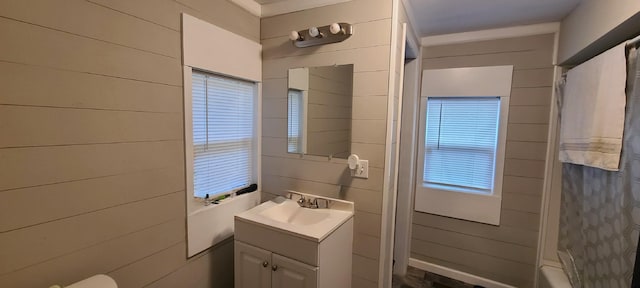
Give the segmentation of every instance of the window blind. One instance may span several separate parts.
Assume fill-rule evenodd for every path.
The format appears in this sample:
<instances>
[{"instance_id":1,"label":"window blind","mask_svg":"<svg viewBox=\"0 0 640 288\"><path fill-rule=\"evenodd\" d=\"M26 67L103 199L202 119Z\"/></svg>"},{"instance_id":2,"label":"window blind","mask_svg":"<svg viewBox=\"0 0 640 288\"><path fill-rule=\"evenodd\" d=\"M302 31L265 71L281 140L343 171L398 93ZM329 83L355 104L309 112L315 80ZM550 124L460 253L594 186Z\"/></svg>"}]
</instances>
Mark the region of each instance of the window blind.
<instances>
[{"instance_id":1,"label":"window blind","mask_svg":"<svg viewBox=\"0 0 640 288\"><path fill-rule=\"evenodd\" d=\"M207 194L211 196L224 193L247 186L253 182L254 144L254 100L256 93L256 83L216 75L206 74L194 71L192 75L192 98L194 173L194 196L203 197Z\"/></svg>"},{"instance_id":2,"label":"window blind","mask_svg":"<svg viewBox=\"0 0 640 288\"><path fill-rule=\"evenodd\" d=\"M302 112L303 98L302 91L293 89L289 89L288 94L288 153L302 153L302 141L301 137L302 121Z\"/></svg>"},{"instance_id":3,"label":"window blind","mask_svg":"<svg viewBox=\"0 0 640 288\"><path fill-rule=\"evenodd\" d=\"M443 185L452 188L460 188L473 190L481 193L491 193L493 188L498 128L499 123L500 97L429 97L427 103L427 123L426 127L424 169L423 181L428 184Z\"/></svg>"}]
</instances>

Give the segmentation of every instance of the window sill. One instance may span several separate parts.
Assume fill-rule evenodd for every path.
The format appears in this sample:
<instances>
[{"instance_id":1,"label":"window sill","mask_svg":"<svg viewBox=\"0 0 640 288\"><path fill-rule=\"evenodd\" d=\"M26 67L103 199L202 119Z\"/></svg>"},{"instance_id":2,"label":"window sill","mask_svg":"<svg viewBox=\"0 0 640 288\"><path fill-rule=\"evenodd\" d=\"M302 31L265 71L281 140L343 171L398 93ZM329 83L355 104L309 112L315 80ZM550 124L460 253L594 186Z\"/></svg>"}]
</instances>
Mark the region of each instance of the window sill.
<instances>
[{"instance_id":1,"label":"window sill","mask_svg":"<svg viewBox=\"0 0 640 288\"><path fill-rule=\"evenodd\" d=\"M250 209L258 205L260 201L261 192L257 191L227 199L219 204L213 204L206 206L200 201L193 199L188 200L187 226L188 240L188 256L190 257L229 237L233 236L234 228L234 216L239 213Z\"/></svg>"},{"instance_id":2,"label":"window sill","mask_svg":"<svg viewBox=\"0 0 640 288\"><path fill-rule=\"evenodd\" d=\"M490 196L493 194L491 193L480 190L467 188L450 186L430 183L426 184L423 184L423 188L429 190L437 190L449 192L464 193L479 195Z\"/></svg>"},{"instance_id":3,"label":"window sill","mask_svg":"<svg viewBox=\"0 0 640 288\"><path fill-rule=\"evenodd\" d=\"M416 192L414 209L419 212L424 212L449 217L489 224L494 225L500 225L501 196L496 195L492 195L476 193L470 193L425 187L420 187Z\"/></svg>"}]
</instances>

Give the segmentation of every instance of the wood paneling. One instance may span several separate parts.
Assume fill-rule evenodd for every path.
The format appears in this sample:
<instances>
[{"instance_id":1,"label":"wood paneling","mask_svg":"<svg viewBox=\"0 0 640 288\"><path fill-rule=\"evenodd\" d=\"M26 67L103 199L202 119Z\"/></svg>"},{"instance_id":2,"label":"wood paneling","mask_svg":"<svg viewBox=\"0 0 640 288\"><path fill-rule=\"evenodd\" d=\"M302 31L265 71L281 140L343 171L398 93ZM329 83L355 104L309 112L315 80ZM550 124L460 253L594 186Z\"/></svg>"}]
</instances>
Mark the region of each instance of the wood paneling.
<instances>
[{"instance_id":1,"label":"wood paneling","mask_svg":"<svg viewBox=\"0 0 640 288\"><path fill-rule=\"evenodd\" d=\"M511 243L490 239L480 239L471 235L428 227L414 224L412 232L417 238L441 245L448 246L483 254L497 258L508 260L520 263L534 265L535 261L536 249Z\"/></svg>"},{"instance_id":2,"label":"wood paneling","mask_svg":"<svg viewBox=\"0 0 640 288\"><path fill-rule=\"evenodd\" d=\"M181 164L173 167L153 169L74 181L3 191L0 195L0 232L4 232L53 221L76 216L133 202L144 201L148 199L184 190L184 168Z\"/></svg>"},{"instance_id":3,"label":"wood paneling","mask_svg":"<svg viewBox=\"0 0 640 288\"><path fill-rule=\"evenodd\" d=\"M506 147L506 152L505 157L511 159L536 160L540 160L544 161L546 156L546 143L540 142L528 142L512 141L508 141Z\"/></svg>"},{"instance_id":4,"label":"wood paneling","mask_svg":"<svg viewBox=\"0 0 640 288\"><path fill-rule=\"evenodd\" d=\"M368 280L356 275L354 275L352 279L352 288L364 288L377 287L377 281L374 281Z\"/></svg>"},{"instance_id":5,"label":"wood paneling","mask_svg":"<svg viewBox=\"0 0 640 288\"><path fill-rule=\"evenodd\" d=\"M53 184L134 172L151 169L183 165L183 141L160 141L158 142L145 142L56 146L16 148L0 149L0 186L0 191L5 190Z\"/></svg>"},{"instance_id":6,"label":"wood paneling","mask_svg":"<svg viewBox=\"0 0 640 288\"><path fill-rule=\"evenodd\" d=\"M187 248L185 242L181 242L159 252L129 264L109 273L119 284L119 287L143 287L160 278L180 268L184 263L184 252Z\"/></svg>"},{"instance_id":7,"label":"wood paneling","mask_svg":"<svg viewBox=\"0 0 640 288\"><path fill-rule=\"evenodd\" d=\"M316 161L298 158L272 157L263 155L262 159L263 171L263 175L281 176L336 185L340 185L375 191L381 191L382 187L382 179L383 169L370 167L369 172L369 179L355 178L351 178L347 164L340 160L341 163L324 161Z\"/></svg>"},{"instance_id":8,"label":"wood paneling","mask_svg":"<svg viewBox=\"0 0 640 288\"><path fill-rule=\"evenodd\" d=\"M424 59L438 58L442 57L493 54L499 54L523 51L546 51L549 57L545 62L550 63L553 50L553 45L549 45L553 40L553 34L538 35L525 37L506 38L502 39L481 41L458 44L435 46L425 47Z\"/></svg>"},{"instance_id":9,"label":"wood paneling","mask_svg":"<svg viewBox=\"0 0 640 288\"><path fill-rule=\"evenodd\" d=\"M524 212L520 210L512 210L508 207L504 207L501 212L501 225L507 227L512 227L524 229L532 231L539 231L540 216L538 212Z\"/></svg>"},{"instance_id":10,"label":"wood paneling","mask_svg":"<svg viewBox=\"0 0 640 288\"><path fill-rule=\"evenodd\" d=\"M544 161L534 160L507 159L506 159L505 162L504 175L526 177L544 179Z\"/></svg>"},{"instance_id":11,"label":"wood paneling","mask_svg":"<svg viewBox=\"0 0 640 288\"><path fill-rule=\"evenodd\" d=\"M540 212L541 196L536 196L520 194L516 194L504 193L502 196L502 209L509 209L521 212L535 213L536 214ZM535 230L534 227L526 227L532 230Z\"/></svg>"},{"instance_id":12,"label":"wood paneling","mask_svg":"<svg viewBox=\"0 0 640 288\"><path fill-rule=\"evenodd\" d=\"M143 0L133 1L111 0L88 0L88 1L102 6L106 8L115 10L173 30L180 31L181 27L181 22L180 13L183 12L216 25L252 40L258 42L260 31L259 25L260 19L252 15L248 12L228 1L177 0Z\"/></svg>"},{"instance_id":13,"label":"wood paneling","mask_svg":"<svg viewBox=\"0 0 640 288\"><path fill-rule=\"evenodd\" d=\"M386 140L386 120L370 120L354 119L352 122L352 137L351 141L354 143L362 143L379 144L384 145Z\"/></svg>"},{"instance_id":14,"label":"wood paneling","mask_svg":"<svg viewBox=\"0 0 640 288\"><path fill-rule=\"evenodd\" d=\"M543 142L547 142L548 132L548 124L508 124L507 133L507 141L511 140L516 141L524 141Z\"/></svg>"},{"instance_id":15,"label":"wood paneling","mask_svg":"<svg viewBox=\"0 0 640 288\"><path fill-rule=\"evenodd\" d=\"M499 279L516 287L526 287L528 283L532 285L531 280L534 275L534 269L535 265L524 264L491 256L473 251L466 250L444 245L414 239L411 245L419 246L421 251L432 251L431 257L441 259L471 267L475 267L480 275L485 275L490 279Z\"/></svg>"},{"instance_id":16,"label":"wood paneling","mask_svg":"<svg viewBox=\"0 0 640 288\"><path fill-rule=\"evenodd\" d=\"M354 217L354 231L357 233L361 233L376 237L380 237L378 236L381 235L381 215L376 213L372 213L361 211L356 210Z\"/></svg>"},{"instance_id":17,"label":"wood paneling","mask_svg":"<svg viewBox=\"0 0 640 288\"><path fill-rule=\"evenodd\" d=\"M182 81L180 60L110 43L71 34L5 18L0 18L0 35L3 35L4 43L0 49L0 60L9 62L48 67L74 71L136 80L176 86L180 86Z\"/></svg>"},{"instance_id":18,"label":"wood paneling","mask_svg":"<svg viewBox=\"0 0 640 288\"><path fill-rule=\"evenodd\" d=\"M105 110L112 111L167 112L182 113L182 88L173 86L113 77L29 65L4 62L0 62L0 86L3 92L0 96L0 104L30 106Z\"/></svg>"},{"instance_id":19,"label":"wood paneling","mask_svg":"<svg viewBox=\"0 0 640 288\"><path fill-rule=\"evenodd\" d=\"M42 262L0 276L0 282L5 287L47 287L53 283L66 285L91 276L97 273L109 273L127 264L156 253L176 244L184 241L184 233L185 225L182 219L171 220L148 228L88 247Z\"/></svg>"},{"instance_id":20,"label":"wood paneling","mask_svg":"<svg viewBox=\"0 0 640 288\"><path fill-rule=\"evenodd\" d=\"M67 108L59 108L0 105L0 120L3 132L13 136L0 138L0 148L88 144L152 141L173 140L181 140L183 133L183 122L181 113L160 113L98 110Z\"/></svg>"},{"instance_id":21,"label":"wood paneling","mask_svg":"<svg viewBox=\"0 0 640 288\"><path fill-rule=\"evenodd\" d=\"M233 277L229 277L233 272L233 265L229 265L233 260L234 247L232 238L218 244L207 253L199 254L186 261L185 265L165 276L147 286L153 288L164 288L187 287L199 288L220 287L233 287Z\"/></svg>"},{"instance_id":22,"label":"wood paneling","mask_svg":"<svg viewBox=\"0 0 640 288\"><path fill-rule=\"evenodd\" d=\"M511 106L509 113L509 124L548 124L549 118L549 106Z\"/></svg>"},{"instance_id":23,"label":"wood paneling","mask_svg":"<svg viewBox=\"0 0 640 288\"><path fill-rule=\"evenodd\" d=\"M503 192L506 193L522 194L535 195L542 195L543 183L543 179L539 179L526 177L511 176L505 175L503 181Z\"/></svg>"},{"instance_id":24,"label":"wood paneling","mask_svg":"<svg viewBox=\"0 0 640 288\"><path fill-rule=\"evenodd\" d=\"M553 67L544 67L546 68L523 69L514 71L512 88L527 88L550 87L553 85Z\"/></svg>"},{"instance_id":25,"label":"wood paneling","mask_svg":"<svg viewBox=\"0 0 640 288\"><path fill-rule=\"evenodd\" d=\"M546 152L549 115L552 89L552 76L553 34L430 47L424 47L423 69L502 65L515 65L508 123L500 227L418 212L413 213L412 257L519 287L532 287L534 275Z\"/></svg>"},{"instance_id":26,"label":"wood paneling","mask_svg":"<svg viewBox=\"0 0 640 288\"><path fill-rule=\"evenodd\" d=\"M72 0L62 3L41 0L25 1L10 0L0 3L0 88L0 228L0 287L47 287L54 284L66 285L99 273L113 276L121 287L231 287L233 282L232 263L233 241L227 241L188 260L186 256L186 230L181 49L181 13L185 12L259 42L259 19L229 1L175 0Z\"/></svg>"},{"instance_id":27,"label":"wood paneling","mask_svg":"<svg viewBox=\"0 0 640 288\"><path fill-rule=\"evenodd\" d=\"M30 5L24 5L23 1L16 0L4 1L0 4L0 15L8 18L15 19L51 29L124 46L162 55L177 59L181 58L180 32L134 17L81 0L71 0L62 5L53 1L39 0L31 1ZM68 5L74 8L68 10ZM104 23L109 23L107 28Z\"/></svg>"},{"instance_id":28,"label":"wood paneling","mask_svg":"<svg viewBox=\"0 0 640 288\"><path fill-rule=\"evenodd\" d=\"M551 105L551 87L540 87L538 88L513 88L511 92L510 105L511 107L520 106L547 106Z\"/></svg>"},{"instance_id":29,"label":"wood paneling","mask_svg":"<svg viewBox=\"0 0 640 288\"><path fill-rule=\"evenodd\" d=\"M368 72L354 73L354 89L353 94L355 97L370 96L387 96L388 90L388 71L376 71Z\"/></svg>"},{"instance_id":30,"label":"wood paneling","mask_svg":"<svg viewBox=\"0 0 640 288\"><path fill-rule=\"evenodd\" d=\"M496 226L452 218L438 216L433 214L414 212L414 225L420 225L444 230L472 235L476 237L490 239L524 246L534 248L536 247L538 232L521 228L518 226L513 227L504 225Z\"/></svg>"},{"instance_id":31,"label":"wood paneling","mask_svg":"<svg viewBox=\"0 0 640 288\"><path fill-rule=\"evenodd\" d=\"M549 61L550 59L548 51L534 50L524 50L526 51L505 52L499 53L477 54L466 55L444 56L436 58L428 58L423 61L423 67L429 67L429 69L451 68L466 67L488 66L505 65L516 65L518 69L530 69L548 67L547 61L539 61L548 57Z\"/></svg>"},{"instance_id":32,"label":"wood paneling","mask_svg":"<svg viewBox=\"0 0 640 288\"><path fill-rule=\"evenodd\" d=\"M184 208L170 204L182 201L183 192L181 191L143 201L134 202L73 217L45 223L35 226L3 233L0 237L0 245L6 250L3 254L3 259L14 259L13 261L3 263L0 267L0 273L6 273L26 267L33 263L37 263L64 255L73 251L116 238L121 235L132 233L153 225L178 218L184 213ZM70 239L69 235L75 236Z\"/></svg>"},{"instance_id":33,"label":"wood paneling","mask_svg":"<svg viewBox=\"0 0 640 288\"><path fill-rule=\"evenodd\" d=\"M358 255L376 260L379 258L380 244L380 239L381 238L361 233L355 233L353 241L353 253Z\"/></svg>"},{"instance_id":34,"label":"wood paneling","mask_svg":"<svg viewBox=\"0 0 640 288\"><path fill-rule=\"evenodd\" d=\"M361 255L353 254L353 263L352 270L354 276L362 278L369 281L377 281L378 275L377 277L378 271L378 261L376 260L360 256Z\"/></svg>"}]
</instances>

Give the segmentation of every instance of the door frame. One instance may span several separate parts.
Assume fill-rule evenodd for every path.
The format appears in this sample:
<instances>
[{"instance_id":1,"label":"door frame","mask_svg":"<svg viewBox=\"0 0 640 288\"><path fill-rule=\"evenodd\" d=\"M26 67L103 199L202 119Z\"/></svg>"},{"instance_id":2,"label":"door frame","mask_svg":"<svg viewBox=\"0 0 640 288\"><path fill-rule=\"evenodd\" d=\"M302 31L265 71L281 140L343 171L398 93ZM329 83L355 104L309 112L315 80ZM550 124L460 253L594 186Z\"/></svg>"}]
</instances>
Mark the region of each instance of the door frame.
<instances>
[{"instance_id":1,"label":"door frame","mask_svg":"<svg viewBox=\"0 0 640 288\"><path fill-rule=\"evenodd\" d=\"M422 67L422 50L419 42L412 37L406 37L404 73L401 83L403 87L402 104L402 112L400 121L401 125L400 129L398 167L396 197L393 257L395 261L393 268L393 274L400 275L405 275L409 264L411 241L411 228L415 190L414 184L416 175L417 146L420 92L420 83Z\"/></svg>"}]
</instances>

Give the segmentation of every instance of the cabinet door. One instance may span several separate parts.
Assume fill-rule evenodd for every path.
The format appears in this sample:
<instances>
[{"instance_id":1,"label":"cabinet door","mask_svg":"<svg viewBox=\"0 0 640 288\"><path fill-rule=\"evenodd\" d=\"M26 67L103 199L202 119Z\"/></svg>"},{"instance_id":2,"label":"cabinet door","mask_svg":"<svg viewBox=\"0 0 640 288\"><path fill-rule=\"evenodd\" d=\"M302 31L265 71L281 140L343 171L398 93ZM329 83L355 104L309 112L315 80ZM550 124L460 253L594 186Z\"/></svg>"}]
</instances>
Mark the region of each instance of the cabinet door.
<instances>
[{"instance_id":1,"label":"cabinet door","mask_svg":"<svg viewBox=\"0 0 640 288\"><path fill-rule=\"evenodd\" d=\"M272 274L271 252L237 241L234 242L235 247L234 258L234 266L235 288L266 288L271 287Z\"/></svg>"},{"instance_id":2,"label":"cabinet door","mask_svg":"<svg viewBox=\"0 0 640 288\"><path fill-rule=\"evenodd\" d=\"M318 267L314 267L276 254L272 254L272 272L273 270L272 279L272 288L313 288L317 287Z\"/></svg>"}]
</instances>

